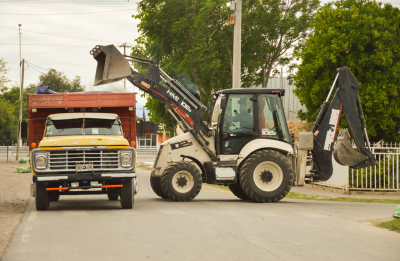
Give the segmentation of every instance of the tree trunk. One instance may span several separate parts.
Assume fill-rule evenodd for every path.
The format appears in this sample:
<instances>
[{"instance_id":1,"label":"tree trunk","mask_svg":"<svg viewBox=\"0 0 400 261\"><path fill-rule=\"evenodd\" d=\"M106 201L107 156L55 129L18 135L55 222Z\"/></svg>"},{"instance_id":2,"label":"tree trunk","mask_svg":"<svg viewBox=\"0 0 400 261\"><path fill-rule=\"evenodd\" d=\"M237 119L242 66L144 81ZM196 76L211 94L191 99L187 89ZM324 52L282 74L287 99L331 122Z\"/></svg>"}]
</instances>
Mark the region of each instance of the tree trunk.
<instances>
[{"instance_id":1,"label":"tree trunk","mask_svg":"<svg viewBox=\"0 0 400 261\"><path fill-rule=\"evenodd\" d=\"M270 76L272 69L271 67L267 69L266 73L264 69L262 84L262 88L268 88L268 84Z\"/></svg>"}]
</instances>

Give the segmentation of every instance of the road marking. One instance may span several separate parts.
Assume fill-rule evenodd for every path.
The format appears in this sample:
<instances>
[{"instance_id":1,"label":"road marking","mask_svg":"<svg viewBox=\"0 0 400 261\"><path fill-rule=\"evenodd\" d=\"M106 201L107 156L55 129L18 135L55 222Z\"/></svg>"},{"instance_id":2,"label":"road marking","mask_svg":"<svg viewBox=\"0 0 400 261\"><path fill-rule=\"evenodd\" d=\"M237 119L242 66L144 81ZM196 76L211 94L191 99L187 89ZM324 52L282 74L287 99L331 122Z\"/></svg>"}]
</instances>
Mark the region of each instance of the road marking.
<instances>
[{"instance_id":1,"label":"road marking","mask_svg":"<svg viewBox=\"0 0 400 261\"><path fill-rule=\"evenodd\" d=\"M32 227L31 226L27 226L26 228L25 226L25 231L33 230L32 229Z\"/></svg>"},{"instance_id":2,"label":"road marking","mask_svg":"<svg viewBox=\"0 0 400 261\"><path fill-rule=\"evenodd\" d=\"M29 217L29 221L34 221L36 218L37 211L32 211Z\"/></svg>"},{"instance_id":3,"label":"road marking","mask_svg":"<svg viewBox=\"0 0 400 261\"><path fill-rule=\"evenodd\" d=\"M30 234L26 232L24 232L22 236L21 241L23 243L28 243L30 239Z\"/></svg>"}]
</instances>

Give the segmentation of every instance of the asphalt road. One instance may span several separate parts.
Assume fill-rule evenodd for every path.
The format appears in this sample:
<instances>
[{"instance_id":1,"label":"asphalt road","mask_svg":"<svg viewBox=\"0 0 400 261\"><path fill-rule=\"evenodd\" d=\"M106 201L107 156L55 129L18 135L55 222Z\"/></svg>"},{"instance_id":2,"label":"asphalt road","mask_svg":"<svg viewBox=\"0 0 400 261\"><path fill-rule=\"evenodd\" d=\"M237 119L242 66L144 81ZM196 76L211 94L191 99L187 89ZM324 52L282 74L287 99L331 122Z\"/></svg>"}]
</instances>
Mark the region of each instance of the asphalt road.
<instances>
[{"instance_id":1,"label":"asphalt road","mask_svg":"<svg viewBox=\"0 0 400 261\"><path fill-rule=\"evenodd\" d=\"M369 221L390 217L395 207L393 204L376 204L314 201L284 199L280 203L262 204L240 201L231 194L213 187L204 186L202 191L194 201L185 203L167 201L157 197L150 188L148 171L139 171L139 179L141 190L135 198L135 207L131 210L122 210L118 201L108 201L106 195L80 196L69 196L61 197L59 202L52 202L49 211L36 212L33 197L29 202L20 224L14 233L2 261L29 260L198 260L400 260L400 234L371 226Z\"/></svg>"}]
</instances>

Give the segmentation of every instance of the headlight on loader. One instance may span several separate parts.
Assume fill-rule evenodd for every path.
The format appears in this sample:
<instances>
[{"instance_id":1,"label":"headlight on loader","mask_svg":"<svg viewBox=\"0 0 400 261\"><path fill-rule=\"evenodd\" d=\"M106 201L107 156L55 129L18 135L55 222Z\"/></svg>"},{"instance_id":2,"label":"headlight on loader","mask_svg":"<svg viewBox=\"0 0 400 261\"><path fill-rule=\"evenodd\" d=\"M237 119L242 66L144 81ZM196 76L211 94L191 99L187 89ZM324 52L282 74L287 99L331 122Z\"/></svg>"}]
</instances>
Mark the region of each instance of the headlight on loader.
<instances>
[{"instance_id":1,"label":"headlight on loader","mask_svg":"<svg viewBox=\"0 0 400 261\"><path fill-rule=\"evenodd\" d=\"M121 153L121 163L122 167L131 167L132 165L132 152L128 151L125 151Z\"/></svg>"}]
</instances>

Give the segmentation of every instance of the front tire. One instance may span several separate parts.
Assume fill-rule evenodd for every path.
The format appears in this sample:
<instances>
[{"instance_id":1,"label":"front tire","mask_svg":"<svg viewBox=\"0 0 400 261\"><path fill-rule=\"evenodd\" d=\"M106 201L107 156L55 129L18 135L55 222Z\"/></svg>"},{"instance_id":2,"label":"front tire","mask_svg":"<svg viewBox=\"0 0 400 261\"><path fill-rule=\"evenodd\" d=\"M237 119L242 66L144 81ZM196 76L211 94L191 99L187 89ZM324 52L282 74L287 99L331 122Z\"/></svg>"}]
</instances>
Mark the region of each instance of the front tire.
<instances>
[{"instance_id":1,"label":"front tire","mask_svg":"<svg viewBox=\"0 0 400 261\"><path fill-rule=\"evenodd\" d=\"M50 205L50 201L49 194L44 185L45 184L40 183L36 183L36 193L35 200L36 208L38 211L42 210L46 210L48 209Z\"/></svg>"},{"instance_id":2,"label":"front tire","mask_svg":"<svg viewBox=\"0 0 400 261\"><path fill-rule=\"evenodd\" d=\"M283 154L273 150L265 150L261 151L258 151L248 157L242 165L239 172L240 182L242 188L247 197L256 202L262 203L269 202L277 202L286 196L292 187L294 174L291 166Z\"/></svg>"},{"instance_id":3,"label":"front tire","mask_svg":"<svg viewBox=\"0 0 400 261\"><path fill-rule=\"evenodd\" d=\"M156 177L150 176L150 183L152 188L155 193L155 194L164 199L168 199L168 198L163 191L161 185L161 177ZM153 169L152 173L152 175L154 171Z\"/></svg>"},{"instance_id":4,"label":"front tire","mask_svg":"<svg viewBox=\"0 0 400 261\"><path fill-rule=\"evenodd\" d=\"M116 189L111 189L108 191L107 192L108 199L113 201L118 200L119 196L119 191Z\"/></svg>"},{"instance_id":5,"label":"front tire","mask_svg":"<svg viewBox=\"0 0 400 261\"><path fill-rule=\"evenodd\" d=\"M199 193L201 189L202 185L202 177L200 171L192 164L188 162L181 161L168 165L164 171L161 180L161 186L164 193L168 198L174 201L184 201L184 202L193 200Z\"/></svg>"},{"instance_id":6,"label":"front tire","mask_svg":"<svg viewBox=\"0 0 400 261\"><path fill-rule=\"evenodd\" d=\"M133 191L134 191L132 179L128 179L123 183L123 187L121 189L121 205L123 209L132 209L134 204L134 195Z\"/></svg>"},{"instance_id":7,"label":"front tire","mask_svg":"<svg viewBox=\"0 0 400 261\"><path fill-rule=\"evenodd\" d=\"M49 197L50 201L58 201L60 197L60 194L56 193L58 194L54 193L49 193Z\"/></svg>"},{"instance_id":8,"label":"front tire","mask_svg":"<svg viewBox=\"0 0 400 261\"><path fill-rule=\"evenodd\" d=\"M233 184L229 185L229 188L232 193L237 197L242 200L249 200L249 198L244 192L240 184L240 182L235 183L237 184Z\"/></svg>"}]
</instances>

